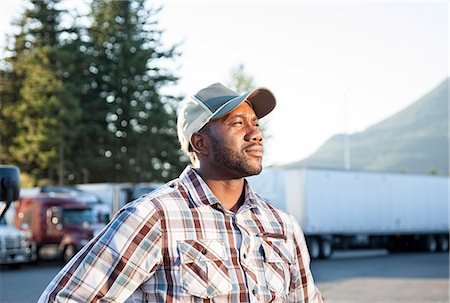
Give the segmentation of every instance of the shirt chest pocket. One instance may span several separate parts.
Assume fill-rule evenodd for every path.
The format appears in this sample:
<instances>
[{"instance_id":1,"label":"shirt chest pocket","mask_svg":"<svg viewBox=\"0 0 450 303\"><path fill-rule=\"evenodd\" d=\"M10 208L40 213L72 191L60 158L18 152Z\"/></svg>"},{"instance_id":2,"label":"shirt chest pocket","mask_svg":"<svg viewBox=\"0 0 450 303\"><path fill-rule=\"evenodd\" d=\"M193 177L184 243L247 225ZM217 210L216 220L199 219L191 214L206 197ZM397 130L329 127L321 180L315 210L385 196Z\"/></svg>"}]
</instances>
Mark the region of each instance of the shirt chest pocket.
<instances>
[{"instance_id":1,"label":"shirt chest pocket","mask_svg":"<svg viewBox=\"0 0 450 303\"><path fill-rule=\"evenodd\" d=\"M180 257L180 271L181 285L186 293L202 298L210 298L222 295L227 294L231 291L232 287L231 281L227 266L228 258L224 244L221 240L184 240L177 242L177 246Z\"/></svg>"},{"instance_id":2,"label":"shirt chest pocket","mask_svg":"<svg viewBox=\"0 0 450 303\"><path fill-rule=\"evenodd\" d=\"M288 294L290 283L290 266L293 261L293 247L291 242L283 240L262 242L260 250L263 257L264 274L267 286L269 290L278 295L284 296Z\"/></svg>"}]
</instances>

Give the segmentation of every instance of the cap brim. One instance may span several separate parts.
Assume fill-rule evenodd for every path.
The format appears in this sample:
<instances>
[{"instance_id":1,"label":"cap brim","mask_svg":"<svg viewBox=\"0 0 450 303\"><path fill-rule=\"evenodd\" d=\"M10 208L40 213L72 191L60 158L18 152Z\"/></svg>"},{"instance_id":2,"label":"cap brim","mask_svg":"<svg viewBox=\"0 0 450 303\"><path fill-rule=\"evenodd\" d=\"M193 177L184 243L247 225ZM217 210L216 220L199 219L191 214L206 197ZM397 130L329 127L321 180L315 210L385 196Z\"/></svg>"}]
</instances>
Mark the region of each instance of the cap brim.
<instances>
[{"instance_id":1,"label":"cap brim","mask_svg":"<svg viewBox=\"0 0 450 303\"><path fill-rule=\"evenodd\" d=\"M276 105L276 99L271 91L263 87L259 87L248 93L241 95L230 100L221 107L211 116L210 121L217 119L227 114L233 110L245 101L250 103L257 117L260 118L264 117L274 109Z\"/></svg>"}]
</instances>

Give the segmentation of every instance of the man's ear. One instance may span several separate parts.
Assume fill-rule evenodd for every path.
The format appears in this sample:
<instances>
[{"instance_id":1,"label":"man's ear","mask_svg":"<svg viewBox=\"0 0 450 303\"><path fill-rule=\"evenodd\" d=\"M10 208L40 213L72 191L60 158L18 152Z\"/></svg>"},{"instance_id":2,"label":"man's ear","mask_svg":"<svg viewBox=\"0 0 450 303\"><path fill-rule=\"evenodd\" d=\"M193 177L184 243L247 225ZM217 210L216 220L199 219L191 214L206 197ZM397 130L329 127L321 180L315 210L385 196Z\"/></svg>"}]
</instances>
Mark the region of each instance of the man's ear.
<instances>
[{"instance_id":1,"label":"man's ear","mask_svg":"<svg viewBox=\"0 0 450 303\"><path fill-rule=\"evenodd\" d=\"M195 133L191 135L191 146L194 151L198 154L207 155L209 154L208 145L208 139L206 135L198 132Z\"/></svg>"}]
</instances>

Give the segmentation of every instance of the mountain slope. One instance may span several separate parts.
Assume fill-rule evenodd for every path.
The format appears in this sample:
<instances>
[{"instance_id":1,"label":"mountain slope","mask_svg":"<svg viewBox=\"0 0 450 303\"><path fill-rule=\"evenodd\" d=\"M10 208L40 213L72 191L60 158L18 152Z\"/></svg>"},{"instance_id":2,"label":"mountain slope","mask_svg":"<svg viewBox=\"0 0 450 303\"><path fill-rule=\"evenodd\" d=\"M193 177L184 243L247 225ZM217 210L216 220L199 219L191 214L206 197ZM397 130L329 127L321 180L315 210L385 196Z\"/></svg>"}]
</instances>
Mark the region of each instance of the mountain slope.
<instances>
[{"instance_id":1,"label":"mountain slope","mask_svg":"<svg viewBox=\"0 0 450 303\"><path fill-rule=\"evenodd\" d=\"M431 91L414 103L396 114L368 128L362 132L350 135L351 169L396 172L419 173L435 173L448 175L449 171L448 164L449 141L448 98L448 81L447 79ZM340 169L344 167L344 134L339 134L330 138L313 154L304 160L286 165L288 167L308 166L334 168Z\"/></svg>"}]
</instances>

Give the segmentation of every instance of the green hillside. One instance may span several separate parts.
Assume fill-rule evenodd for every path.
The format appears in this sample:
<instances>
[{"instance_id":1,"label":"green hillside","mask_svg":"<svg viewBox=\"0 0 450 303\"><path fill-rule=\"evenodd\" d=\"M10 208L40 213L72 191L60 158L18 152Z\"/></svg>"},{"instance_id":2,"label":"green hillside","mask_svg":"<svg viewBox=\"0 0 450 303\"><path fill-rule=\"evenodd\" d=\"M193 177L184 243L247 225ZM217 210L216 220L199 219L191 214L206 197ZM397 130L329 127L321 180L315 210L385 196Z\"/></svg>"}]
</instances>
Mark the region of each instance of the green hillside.
<instances>
[{"instance_id":1,"label":"green hillside","mask_svg":"<svg viewBox=\"0 0 450 303\"><path fill-rule=\"evenodd\" d=\"M448 105L449 99L447 79L431 91L414 103L396 114L368 128L362 132L350 135L351 168L357 170L416 173L426 173L449 174L449 134ZM337 134L326 141L314 154L303 160L285 166L289 167L309 166L341 169L344 168L344 134Z\"/></svg>"}]
</instances>

